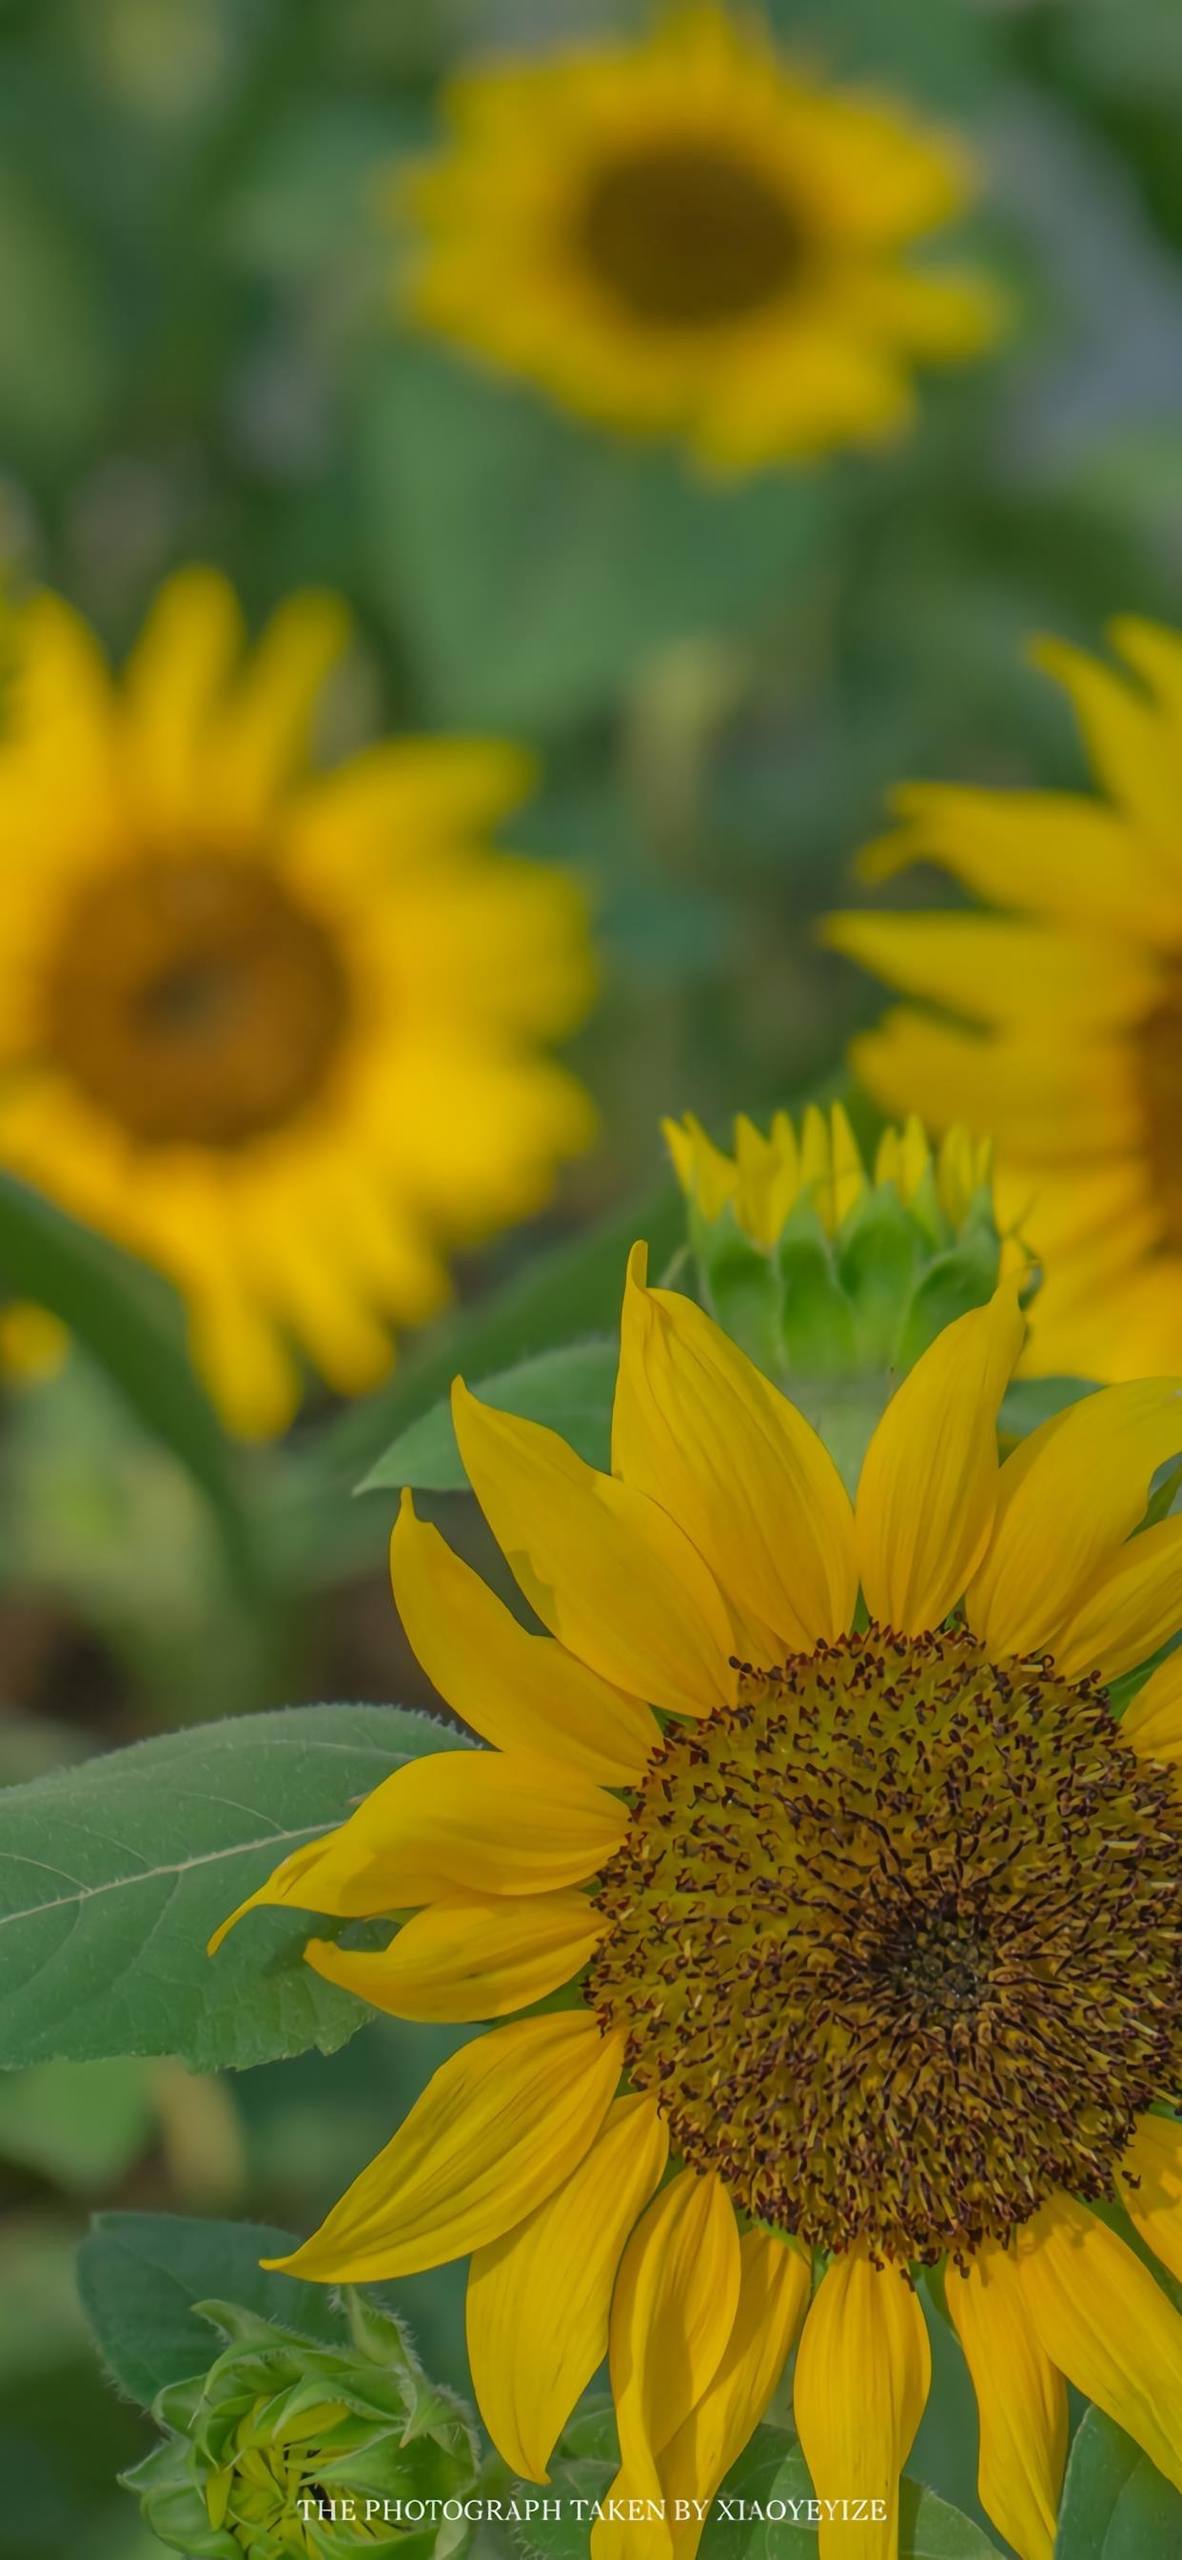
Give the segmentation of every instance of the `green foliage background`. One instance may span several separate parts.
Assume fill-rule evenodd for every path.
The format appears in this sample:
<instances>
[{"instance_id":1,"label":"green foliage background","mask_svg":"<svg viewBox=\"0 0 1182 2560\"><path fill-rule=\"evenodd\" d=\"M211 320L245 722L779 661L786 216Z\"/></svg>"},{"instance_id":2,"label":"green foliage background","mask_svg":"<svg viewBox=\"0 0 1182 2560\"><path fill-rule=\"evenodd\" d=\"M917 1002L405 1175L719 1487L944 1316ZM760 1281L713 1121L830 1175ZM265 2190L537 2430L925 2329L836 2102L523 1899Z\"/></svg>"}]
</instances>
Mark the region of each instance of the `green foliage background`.
<instances>
[{"instance_id":1,"label":"green foliage background","mask_svg":"<svg viewBox=\"0 0 1182 2560\"><path fill-rule=\"evenodd\" d=\"M1046 626L1093 643L1114 611L1176 616L1182 452L1182 17L1167 0L784 0L775 20L840 75L870 76L972 133L988 177L972 245L1008 282L1016 325L995 362L927 388L920 431L894 455L712 491L667 454L592 436L531 397L397 332L390 311L397 246L374 220L378 179L431 136L437 81L478 46L647 14L618 0L0 0L0 573L62 586L122 648L159 576L191 556L224 563L258 615L295 582L324 579L349 594L363 637L341 742L374 726L502 729L537 747L542 782L518 835L536 855L575 864L593 890L605 963L605 998L575 1053L603 1108L604 1142L543 1223L464 1271L460 1305L367 1408L314 1406L287 1447L248 1459L227 1449L188 1369L169 1293L10 1183L0 1184L0 1293L38 1296L70 1319L77 1345L65 1375L0 1410L0 1779L7 1788L62 1770L55 1818L92 1755L143 1736L200 1796L189 1726L341 1696L360 1788L381 1750L369 1702L429 1703L394 1622L383 1575L393 1480L417 1471L458 1543L488 1564L431 1409L457 1364L478 1380L612 1327L625 1244L641 1232L667 1257L679 1232L655 1130L661 1110L757 1111L832 1076L848 1029L873 999L810 939L896 780L918 774L1004 782L1078 779L1078 753L1061 702L1023 663L1026 637ZM152 2035L131 2059L113 2023L137 1922L112 1900L107 1937L24 1917L2 1946L0 2112L0 2560L153 2560L114 2474L146 2441L142 2417L99 2378L71 2268L88 2212L252 2218L302 2231L378 2145L449 2046L445 2032L371 2024L331 2058L314 2047L234 2077L210 2075L217 2037ZM1178 2505L1094 2416L1076 2442L1060 2547L1070 2560L1145 2560L1182 2545ZM930 2495L916 2552L987 2550L973 2496L974 2424L964 2378L946 2356L913 2468ZM399 2289L430 2369L463 2386L459 2277L453 2269ZM531 1391L593 1445L609 1356L593 1342L577 1373L552 1362ZM0 1793L0 1889L12 1920L43 1800ZM252 2053L299 2048L288 1982L256 2016ZM254 1738L269 1820L284 1822L283 1726ZM209 1912L172 1904L199 2006L198 1949ZM342 2005L319 1985L319 2040L339 2041ZM934 2512L943 2497L977 2519L960 2542ZM198 1749L234 1756L236 1725Z\"/></svg>"}]
</instances>

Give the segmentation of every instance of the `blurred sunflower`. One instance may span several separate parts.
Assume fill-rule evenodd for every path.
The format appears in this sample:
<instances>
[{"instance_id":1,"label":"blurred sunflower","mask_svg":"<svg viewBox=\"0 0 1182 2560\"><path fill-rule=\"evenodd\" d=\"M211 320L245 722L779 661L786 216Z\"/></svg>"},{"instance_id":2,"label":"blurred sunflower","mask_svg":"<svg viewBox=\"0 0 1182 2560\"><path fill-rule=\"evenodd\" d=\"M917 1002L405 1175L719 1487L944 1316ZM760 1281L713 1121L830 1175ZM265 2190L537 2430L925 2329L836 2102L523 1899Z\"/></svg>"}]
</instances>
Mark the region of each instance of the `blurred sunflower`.
<instances>
[{"instance_id":1,"label":"blurred sunflower","mask_svg":"<svg viewBox=\"0 0 1182 2560\"><path fill-rule=\"evenodd\" d=\"M674 2520L676 2499L710 2497L764 2412L798 2331L795 2419L819 2497L882 2499L886 2521L859 2526L857 2550L886 2559L896 2545L898 2483L929 2389L929 2346L913 2270L936 2261L978 2395L982 2501L1022 2560L1050 2560L1066 2439L1066 2375L1182 2486L1182 2320L1142 2259L1092 2206L1119 2200L1161 2263L1182 2274L1182 2125L1166 2112L1181 2070L1182 1654L1152 1676L1122 1728L1102 1685L1149 1657L1178 1627L1182 1520L1137 1530L1153 1473L1182 1441L1181 1382L1107 1388L1055 1418L998 1468L996 1414L1023 1337L1014 1283L943 1331L900 1386L873 1435L852 1504L823 1444L790 1404L691 1300L647 1285L638 1247L626 1292L610 1476L595 1473L553 1433L456 1393L456 1429L478 1501L546 1635L529 1635L406 1502L393 1537L394 1588L412 1644L440 1692L495 1748L419 1760L390 1779L336 1832L296 1851L253 1899L353 1918L421 1907L383 1952L312 1942L316 1970L402 2018L493 2020L570 1988L564 2004L494 2029L445 2064L389 2144L286 2266L326 2283L398 2276L472 2252L467 2331L475 2387L494 2441L516 2469L543 2480L558 2433L606 2350L622 2449L617 2495L667 2501L667 2523L597 2527L595 2560L691 2560L702 2525ZM820 2526L823 2555L846 2547L841 2520Z\"/></svg>"},{"instance_id":2,"label":"blurred sunflower","mask_svg":"<svg viewBox=\"0 0 1182 2560\"><path fill-rule=\"evenodd\" d=\"M966 1117L996 1136L998 1198L1044 1261L1045 1284L1033 1312L1028 1366L1041 1373L1120 1379L1182 1366L1182 636L1127 618L1112 625L1112 643L1127 665L1118 673L1064 643L1040 643L1036 660L1069 688L1106 802L1073 794L910 785L895 796L901 827L861 857L862 876L877 882L916 861L933 862L1006 913L846 913L828 918L824 937L893 985L941 1010L896 1009L850 1050L855 1072L886 1111L914 1109L939 1128Z\"/></svg>"},{"instance_id":3,"label":"blurred sunflower","mask_svg":"<svg viewBox=\"0 0 1182 2560\"><path fill-rule=\"evenodd\" d=\"M320 593L290 599L245 662L239 608L221 576L197 568L164 587L119 686L85 625L61 599L42 594L14 616L12 681L0 754L0 812L7 851L0 876L0 1162L167 1272L187 1298L195 1356L231 1424L249 1435L281 1428L299 1400L299 1351L343 1394L370 1387L389 1365L391 1325L422 1321L447 1294L443 1247L474 1241L544 1202L558 1161L588 1144L593 1120L585 1094L538 1044L573 1025L590 1000L592 970L583 901L570 881L493 850L483 838L529 783L528 760L505 744L442 740L384 742L330 770L311 771L307 744L319 693L349 634L343 606Z\"/></svg>"},{"instance_id":4,"label":"blurred sunflower","mask_svg":"<svg viewBox=\"0 0 1182 2560\"><path fill-rule=\"evenodd\" d=\"M542 386L575 411L634 432L679 434L704 464L732 472L884 438L904 427L913 413L912 361L960 361L995 335L1000 311L994 290L976 273L922 271L906 261L913 243L961 209L970 187L962 150L875 97L825 88L783 60L753 18L703 0L669 10L644 42L588 44L544 59L499 61L458 76L446 96L450 143L398 184L395 198L419 232L406 291L407 308L423 326Z\"/></svg>"}]
</instances>

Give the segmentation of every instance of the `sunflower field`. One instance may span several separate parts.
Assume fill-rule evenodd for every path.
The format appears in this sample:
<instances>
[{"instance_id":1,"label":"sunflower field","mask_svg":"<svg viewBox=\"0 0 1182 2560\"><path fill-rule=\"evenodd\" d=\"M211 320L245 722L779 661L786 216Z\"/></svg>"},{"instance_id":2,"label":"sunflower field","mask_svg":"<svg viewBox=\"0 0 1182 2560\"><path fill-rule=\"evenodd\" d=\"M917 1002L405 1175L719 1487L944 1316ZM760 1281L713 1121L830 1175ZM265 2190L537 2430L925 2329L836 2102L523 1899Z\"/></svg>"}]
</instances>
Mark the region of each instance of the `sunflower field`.
<instances>
[{"instance_id":1,"label":"sunflower field","mask_svg":"<svg viewBox=\"0 0 1182 2560\"><path fill-rule=\"evenodd\" d=\"M1177 2560L1182 2517L1182 13L1166 0L2 0L0 43L0 2560Z\"/></svg>"}]
</instances>

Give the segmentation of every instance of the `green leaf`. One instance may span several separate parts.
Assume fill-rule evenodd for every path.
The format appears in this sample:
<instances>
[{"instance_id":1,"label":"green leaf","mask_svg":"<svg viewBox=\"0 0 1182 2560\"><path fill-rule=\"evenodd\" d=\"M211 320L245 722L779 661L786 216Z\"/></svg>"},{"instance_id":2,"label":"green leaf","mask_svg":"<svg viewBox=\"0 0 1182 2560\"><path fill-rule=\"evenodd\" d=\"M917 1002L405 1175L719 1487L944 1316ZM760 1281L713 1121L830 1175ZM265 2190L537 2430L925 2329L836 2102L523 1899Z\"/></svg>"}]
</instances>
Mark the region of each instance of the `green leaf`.
<instances>
[{"instance_id":1,"label":"green leaf","mask_svg":"<svg viewBox=\"0 0 1182 2560\"><path fill-rule=\"evenodd\" d=\"M216 1415L187 1358L180 1309L164 1280L9 1174L0 1172L0 1298L31 1301L58 1317L122 1393L146 1429L181 1461L212 1503L238 1580L253 1589L261 1576L252 1529L237 1489L233 1454Z\"/></svg>"},{"instance_id":2,"label":"green leaf","mask_svg":"<svg viewBox=\"0 0 1182 2560\"><path fill-rule=\"evenodd\" d=\"M684 1200L674 1181L574 1237L535 1255L500 1286L433 1329L429 1351L409 1354L389 1387L354 1408L322 1433L309 1462L321 1491L336 1478L355 1485L411 1423L430 1410L447 1392L456 1373L485 1379L543 1351L592 1334L613 1332L618 1322L628 1249L639 1237L649 1241L651 1274L657 1279L685 1237Z\"/></svg>"},{"instance_id":3,"label":"green leaf","mask_svg":"<svg viewBox=\"0 0 1182 2560\"><path fill-rule=\"evenodd\" d=\"M797 2560L816 2560L817 2528L806 2521L813 2491L808 2469L795 2437L779 2429L761 2426L723 2484L700 2546L701 2560ZM900 2497L899 2560L997 2560L997 2547L972 2520L914 2480L903 2479Z\"/></svg>"},{"instance_id":4,"label":"green leaf","mask_svg":"<svg viewBox=\"0 0 1182 2560\"><path fill-rule=\"evenodd\" d=\"M614 2413L610 2402L596 2398L577 2410L563 2431L549 2466L549 2488L542 2493L534 2482L514 2481L509 2494L520 2511L514 2530L518 2548L534 2560L586 2560L590 2545L592 2517L578 2509L606 2496L619 2463ZM560 2514L544 2517L540 2510L545 2499L558 2502Z\"/></svg>"},{"instance_id":5,"label":"green leaf","mask_svg":"<svg viewBox=\"0 0 1182 2560\"><path fill-rule=\"evenodd\" d=\"M290 2233L262 2224L192 2220L181 2216L117 2213L97 2216L78 2253L78 2291L106 2364L118 2387L147 2408L164 2385L187 2380L209 2368L222 2343L192 2308L198 2302L223 2298L321 2343L339 2340L344 2331L329 2289L260 2268L260 2257L283 2255L296 2245Z\"/></svg>"},{"instance_id":6,"label":"green leaf","mask_svg":"<svg viewBox=\"0 0 1182 2560\"><path fill-rule=\"evenodd\" d=\"M514 727L573 721L605 702L665 643L728 629L779 609L787 585L817 553L829 515L830 474L781 472L735 486L694 475L673 450L595 434L555 410L544 398L428 348L410 345L374 365L361 424L358 469L375 587L390 621L410 634L437 712L453 720Z\"/></svg>"},{"instance_id":7,"label":"green leaf","mask_svg":"<svg viewBox=\"0 0 1182 2560\"><path fill-rule=\"evenodd\" d=\"M1182 2498L1134 2443L1099 2409L1089 2409L1077 2432L1069 2459L1055 2546L1055 2560L1173 2560L1182 2548Z\"/></svg>"},{"instance_id":8,"label":"green leaf","mask_svg":"<svg viewBox=\"0 0 1182 2560\"><path fill-rule=\"evenodd\" d=\"M817 2560L817 2528L807 2520L813 2488L796 2436L783 2428L761 2425L716 2494L699 2548L700 2560ZM517 2527L530 2560L586 2560L593 2518L587 2509L608 2495L616 2467L615 2434L610 2406L593 2402L577 2415L565 2431L550 2469L550 2496L562 2502L560 2517L530 2516ZM916 2481L905 2478L901 2489L899 2560L998 2560L998 2546L968 2517ZM541 2493L531 2484L518 2481L513 2492L521 2508L531 2499L542 2505Z\"/></svg>"},{"instance_id":9,"label":"green leaf","mask_svg":"<svg viewBox=\"0 0 1182 2560\"><path fill-rule=\"evenodd\" d=\"M120 2054L175 2054L199 2071L244 2067L317 2047L334 2051L369 2015L362 2005L321 1981L301 1960L308 1919L295 1912L263 1911L234 1933L215 1961L203 1952L211 1931L291 1849L340 1823L357 1800L410 1758L463 1744L459 1733L412 1713L377 1706L295 1708L193 1729L143 1742L0 1795L0 2068L52 2059L93 2060Z\"/></svg>"},{"instance_id":10,"label":"green leaf","mask_svg":"<svg viewBox=\"0 0 1182 2560\"><path fill-rule=\"evenodd\" d=\"M589 1463L603 1469L609 1465L610 1418L618 1358L618 1342L594 1340L543 1352L487 1378L470 1381L481 1399L501 1411L540 1422L558 1431ZM466 1490L467 1480L456 1442L448 1399L443 1399L396 1437L358 1489L363 1492L395 1485L437 1493Z\"/></svg>"}]
</instances>

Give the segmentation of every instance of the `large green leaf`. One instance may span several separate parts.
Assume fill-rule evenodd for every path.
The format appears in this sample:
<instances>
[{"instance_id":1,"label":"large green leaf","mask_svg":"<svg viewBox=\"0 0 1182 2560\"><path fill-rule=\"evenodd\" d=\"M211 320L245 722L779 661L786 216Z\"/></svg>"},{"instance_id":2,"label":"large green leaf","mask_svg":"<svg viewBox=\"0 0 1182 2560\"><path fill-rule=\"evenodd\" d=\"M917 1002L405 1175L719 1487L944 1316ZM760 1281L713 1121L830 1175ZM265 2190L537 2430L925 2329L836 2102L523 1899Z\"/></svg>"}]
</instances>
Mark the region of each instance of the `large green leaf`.
<instances>
[{"instance_id":1,"label":"large green leaf","mask_svg":"<svg viewBox=\"0 0 1182 2560\"><path fill-rule=\"evenodd\" d=\"M211 2365L219 2345L213 2330L192 2310L195 2302L228 2300L320 2342L337 2337L340 2325L328 2289L260 2268L259 2258L281 2256L296 2245L291 2234L267 2225L191 2219L167 2214L111 2213L96 2217L78 2255L78 2291L109 2370L118 2386L147 2408L164 2385L187 2379Z\"/></svg>"},{"instance_id":2,"label":"large green leaf","mask_svg":"<svg viewBox=\"0 0 1182 2560\"><path fill-rule=\"evenodd\" d=\"M1095 2407L1087 2412L1075 2437L1068 2466L1055 2545L1055 2560L1175 2560L1182 2547L1182 2498L1124 2432Z\"/></svg>"},{"instance_id":3,"label":"large green leaf","mask_svg":"<svg viewBox=\"0 0 1182 2560\"><path fill-rule=\"evenodd\" d=\"M374 364L362 414L358 468L375 594L395 626L409 636L437 711L453 721L528 727L576 719L609 699L662 643L740 626L781 609L784 593L819 552L834 485L829 473L778 473L734 486L695 475L673 451L585 431L534 394L425 347L407 345Z\"/></svg>"},{"instance_id":4,"label":"large green leaf","mask_svg":"<svg viewBox=\"0 0 1182 2560\"><path fill-rule=\"evenodd\" d=\"M603 1469L609 1465L610 1418L618 1355L615 1340L594 1340L543 1352L485 1379L469 1381L483 1400L499 1410L546 1424L556 1431L590 1463ZM433 1492L466 1490L467 1479L457 1446L448 1399L442 1399L397 1436L360 1486L360 1492L395 1486Z\"/></svg>"},{"instance_id":5,"label":"large green leaf","mask_svg":"<svg viewBox=\"0 0 1182 2560\"><path fill-rule=\"evenodd\" d=\"M410 1758L462 1744L460 1734L407 1711L376 1706L325 1706L267 1713L153 1739L0 1794L0 2067L56 2059L92 2060L119 2054L175 2054L198 2070L244 2067L318 2046L329 2052L344 2042L369 2012L319 1978L301 1960L306 1917L266 1910L235 1932L214 1961L203 1950L216 1924L259 1885L287 1852L343 1820L357 1800Z\"/></svg>"},{"instance_id":6,"label":"large green leaf","mask_svg":"<svg viewBox=\"0 0 1182 2560\"><path fill-rule=\"evenodd\" d=\"M0 1299L29 1300L58 1317L115 1384L145 1427L183 1463L213 1504L238 1577L253 1587L260 1573L251 1524L238 1493L233 1452L186 1355L180 1309L164 1281L22 1182L0 1170Z\"/></svg>"}]
</instances>

